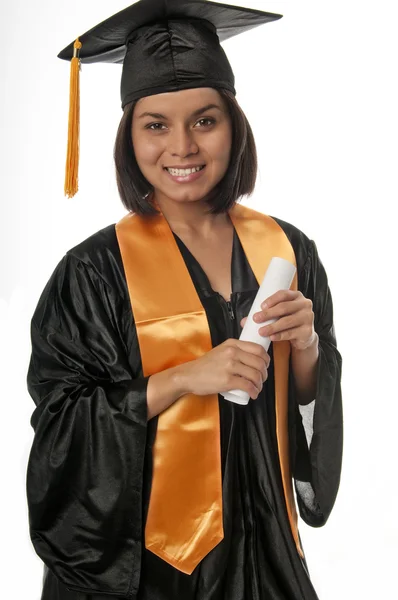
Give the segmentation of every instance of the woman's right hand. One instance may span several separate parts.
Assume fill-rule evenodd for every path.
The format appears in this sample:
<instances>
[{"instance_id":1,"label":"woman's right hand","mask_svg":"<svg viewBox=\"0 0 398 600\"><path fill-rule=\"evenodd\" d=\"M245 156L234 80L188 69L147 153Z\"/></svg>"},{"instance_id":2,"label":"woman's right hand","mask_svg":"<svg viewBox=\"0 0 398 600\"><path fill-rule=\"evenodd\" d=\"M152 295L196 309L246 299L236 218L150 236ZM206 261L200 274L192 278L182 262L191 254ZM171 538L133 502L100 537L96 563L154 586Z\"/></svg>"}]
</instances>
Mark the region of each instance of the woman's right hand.
<instances>
[{"instance_id":1,"label":"woman's right hand","mask_svg":"<svg viewBox=\"0 0 398 600\"><path fill-rule=\"evenodd\" d=\"M211 350L199 358L180 365L177 367L181 385L185 393L191 393L197 395L206 395L225 392L235 389L239 389L248 393L252 399L256 399L261 391L264 383L268 376L268 369L270 361L270 356L259 344L238 340L231 338Z\"/></svg>"}]
</instances>

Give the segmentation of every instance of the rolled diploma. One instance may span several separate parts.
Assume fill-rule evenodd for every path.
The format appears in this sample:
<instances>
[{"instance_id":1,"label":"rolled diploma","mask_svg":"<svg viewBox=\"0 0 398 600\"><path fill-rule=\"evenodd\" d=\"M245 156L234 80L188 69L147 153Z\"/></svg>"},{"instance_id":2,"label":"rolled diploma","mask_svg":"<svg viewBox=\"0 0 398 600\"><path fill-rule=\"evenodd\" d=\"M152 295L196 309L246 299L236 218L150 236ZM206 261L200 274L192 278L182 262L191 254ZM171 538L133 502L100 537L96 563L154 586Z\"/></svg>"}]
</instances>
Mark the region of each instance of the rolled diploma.
<instances>
[{"instance_id":1,"label":"rolled diploma","mask_svg":"<svg viewBox=\"0 0 398 600\"><path fill-rule=\"evenodd\" d=\"M274 318L260 324L253 322L253 314L261 311L261 303L279 290L289 289L293 280L296 270L295 266L287 260L277 257L273 257L270 262L269 266L255 298L239 339L242 341L248 341L260 344L267 352L270 344L270 338L259 335L259 329L274 322L278 319ZM242 390L232 390L222 394L224 398L235 403L243 405L248 404L250 397L248 393Z\"/></svg>"}]
</instances>

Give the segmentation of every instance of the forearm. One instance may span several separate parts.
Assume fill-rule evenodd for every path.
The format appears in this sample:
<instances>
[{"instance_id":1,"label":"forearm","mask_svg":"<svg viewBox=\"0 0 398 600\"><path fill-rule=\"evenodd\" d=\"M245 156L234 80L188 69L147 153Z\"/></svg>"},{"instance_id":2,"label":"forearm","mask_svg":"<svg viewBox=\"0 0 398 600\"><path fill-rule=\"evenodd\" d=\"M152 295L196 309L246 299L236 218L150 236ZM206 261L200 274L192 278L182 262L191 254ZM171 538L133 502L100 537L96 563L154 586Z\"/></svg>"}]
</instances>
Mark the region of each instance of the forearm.
<instances>
[{"instance_id":1,"label":"forearm","mask_svg":"<svg viewBox=\"0 0 398 600\"><path fill-rule=\"evenodd\" d=\"M180 373L180 366L176 366L157 373L149 377L147 392L147 404L148 420L164 411L186 393Z\"/></svg>"},{"instance_id":2,"label":"forearm","mask_svg":"<svg viewBox=\"0 0 398 600\"><path fill-rule=\"evenodd\" d=\"M319 338L317 334L314 342L308 348L301 350L292 347L291 360L295 386L299 403L304 405L309 403L315 399L317 379L317 367L319 355Z\"/></svg>"}]
</instances>

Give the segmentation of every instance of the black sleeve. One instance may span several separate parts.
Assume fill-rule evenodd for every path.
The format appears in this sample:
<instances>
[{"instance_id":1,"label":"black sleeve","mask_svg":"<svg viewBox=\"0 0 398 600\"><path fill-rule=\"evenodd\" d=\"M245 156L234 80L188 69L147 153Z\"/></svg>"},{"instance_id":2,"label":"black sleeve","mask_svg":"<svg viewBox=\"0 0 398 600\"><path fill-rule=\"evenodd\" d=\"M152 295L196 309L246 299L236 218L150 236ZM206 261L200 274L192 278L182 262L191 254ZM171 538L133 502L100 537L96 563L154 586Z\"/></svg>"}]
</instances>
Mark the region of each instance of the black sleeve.
<instances>
[{"instance_id":1,"label":"black sleeve","mask_svg":"<svg viewBox=\"0 0 398 600\"><path fill-rule=\"evenodd\" d=\"M299 288L304 296L312 300L314 315L314 327L319 337L319 356L317 374L316 396L308 406L299 406L291 379L289 387L291 398L290 405L293 412L294 430L291 437L294 441L293 459L293 473L300 515L306 523L312 526L322 526L327 520L333 507L339 487L342 460L343 440L343 421L341 387L342 358L337 348L333 320L333 311L332 298L326 273L318 254L315 243L310 241L307 257L299 272Z\"/></svg>"},{"instance_id":2,"label":"black sleeve","mask_svg":"<svg viewBox=\"0 0 398 600\"><path fill-rule=\"evenodd\" d=\"M37 405L30 420L35 432L27 469L27 494L31 540L39 557L69 589L90 593L112 593L124 598L136 592L139 582L142 530L142 480L147 428L146 394L148 379L132 369L128 346L121 334L127 307L95 269L68 253L58 265L42 293L31 323L32 352L27 378L28 391Z\"/></svg>"}]
</instances>

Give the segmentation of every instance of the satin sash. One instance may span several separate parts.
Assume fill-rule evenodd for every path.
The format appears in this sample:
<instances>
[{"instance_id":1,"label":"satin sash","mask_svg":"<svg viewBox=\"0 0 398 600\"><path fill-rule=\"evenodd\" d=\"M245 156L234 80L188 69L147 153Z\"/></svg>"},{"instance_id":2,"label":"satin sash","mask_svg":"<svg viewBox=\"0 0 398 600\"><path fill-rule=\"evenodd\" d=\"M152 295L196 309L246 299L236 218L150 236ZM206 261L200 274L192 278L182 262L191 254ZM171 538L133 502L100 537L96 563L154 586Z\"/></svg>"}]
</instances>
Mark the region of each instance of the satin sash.
<instances>
[{"instance_id":1,"label":"satin sash","mask_svg":"<svg viewBox=\"0 0 398 600\"><path fill-rule=\"evenodd\" d=\"M187 393L160 415L153 452L153 478L145 534L145 547L182 572L190 574L205 556L223 539L220 434L218 395L199 396ZM168 223L162 214L149 217L129 213L116 224L116 232L125 272L138 338L144 376L148 376L174 366L196 359L212 349L211 337L206 314ZM260 285L272 256L279 256L296 264L294 251L287 237L276 221L270 217L241 205L235 205L229 214L255 276ZM284 493L289 521L298 552L303 557L298 535L297 518L289 460L288 417L288 383L290 342L278 342L273 345L275 382L276 432ZM290 288L297 289L297 274Z\"/></svg>"}]
</instances>

